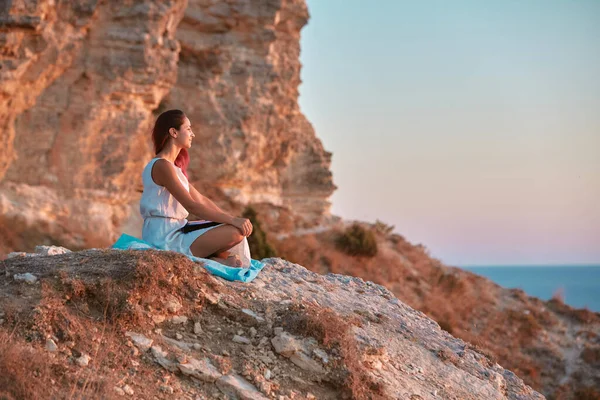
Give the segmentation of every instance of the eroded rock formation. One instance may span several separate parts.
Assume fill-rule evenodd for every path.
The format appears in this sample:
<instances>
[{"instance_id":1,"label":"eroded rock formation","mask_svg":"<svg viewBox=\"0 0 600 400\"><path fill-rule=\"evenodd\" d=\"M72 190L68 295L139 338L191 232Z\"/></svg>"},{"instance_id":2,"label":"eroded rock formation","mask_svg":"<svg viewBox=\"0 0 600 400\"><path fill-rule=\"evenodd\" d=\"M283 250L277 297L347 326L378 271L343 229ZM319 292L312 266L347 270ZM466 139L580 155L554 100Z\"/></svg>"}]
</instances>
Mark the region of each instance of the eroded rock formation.
<instances>
[{"instance_id":1,"label":"eroded rock formation","mask_svg":"<svg viewBox=\"0 0 600 400\"><path fill-rule=\"evenodd\" d=\"M164 108L181 108L187 111L201 144L194 147L191 168L192 178L206 186L218 186L231 198L241 203L258 202L287 206L310 218L318 218L328 207L327 198L334 189L329 168L331 154L324 151L310 124L301 113L297 102L300 79L299 45L300 31L308 19L308 12L304 1L266 1L253 3L243 0L226 2L191 0L176 35L181 45L178 81L164 101Z\"/></svg>"}]
</instances>

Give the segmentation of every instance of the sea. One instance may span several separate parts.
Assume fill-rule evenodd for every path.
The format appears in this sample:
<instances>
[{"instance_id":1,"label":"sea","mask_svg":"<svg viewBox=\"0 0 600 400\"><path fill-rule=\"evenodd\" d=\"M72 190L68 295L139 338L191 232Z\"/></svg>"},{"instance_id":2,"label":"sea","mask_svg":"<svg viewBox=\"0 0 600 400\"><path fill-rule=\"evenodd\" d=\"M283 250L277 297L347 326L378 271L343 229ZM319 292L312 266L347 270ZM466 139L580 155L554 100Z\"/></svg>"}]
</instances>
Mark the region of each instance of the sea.
<instances>
[{"instance_id":1,"label":"sea","mask_svg":"<svg viewBox=\"0 0 600 400\"><path fill-rule=\"evenodd\" d=\"M519 288L523 290L529 295L548 301L555 293L560 293L565 303L575 308L586 308L595 312L600 312L600 265L563 265L541 266L465 266L461 268L485 277L506 288Z\"/></svg>"}]
</instances>

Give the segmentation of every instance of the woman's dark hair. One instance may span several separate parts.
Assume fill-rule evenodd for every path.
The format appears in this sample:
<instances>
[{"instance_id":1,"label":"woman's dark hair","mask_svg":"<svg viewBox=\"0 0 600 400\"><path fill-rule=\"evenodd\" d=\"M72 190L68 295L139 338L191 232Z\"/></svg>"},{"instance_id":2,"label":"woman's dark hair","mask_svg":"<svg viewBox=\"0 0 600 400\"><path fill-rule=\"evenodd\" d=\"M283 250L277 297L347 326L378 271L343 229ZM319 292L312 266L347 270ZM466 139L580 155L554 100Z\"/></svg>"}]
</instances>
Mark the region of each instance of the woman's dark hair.
<instances>
[{"instance_id":1,"label":"woman's dark hair","mask_svg":"<svg viewBox=\"0 0 600 400\"><path fill-rule=\"evenodd\" d=\"M152 132L152 136L155 152L156 155L164 148L170 136L169 129L172 128L179 130L186 117L183 111L175 109L166 111L160 114L156 121ZM189 163L189 154L186 148L182 148L175 160L175 165L180 168L187 178L187 167Z\"/></svg>"}]
</instances>

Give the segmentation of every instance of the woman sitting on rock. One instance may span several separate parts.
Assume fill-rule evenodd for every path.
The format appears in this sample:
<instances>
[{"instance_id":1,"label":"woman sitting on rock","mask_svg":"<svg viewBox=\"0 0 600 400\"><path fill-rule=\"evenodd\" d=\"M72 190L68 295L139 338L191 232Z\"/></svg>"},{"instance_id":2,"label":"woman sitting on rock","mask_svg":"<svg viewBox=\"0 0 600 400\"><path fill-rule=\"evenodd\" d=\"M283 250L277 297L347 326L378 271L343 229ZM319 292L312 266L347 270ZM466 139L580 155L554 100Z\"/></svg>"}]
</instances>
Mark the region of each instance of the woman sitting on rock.
<instances>
[{"instance_id":1,"label":"woman sitting on rock","mask_svg":"<svg viewBox=\"0 0 600 400\"><path fill-rule=\"evenodd\" d=\"M140 211L144 221L142 233L143 240L156 247L202 258L209 258L231 267L247 267L250 262L247 238L253 231L252 223L246 218L236 218L224 212L210 200L198 192L187 180L188 151L195 136L192 130L190 121L181 110L170 110L163 113L157 118L152 133L156 157L147 164L142 173L143 185L143 192L140 202ZM196 222L188 222L187 217L191 213L204 220ZM249 257L239 257L245 254Z\"/></svg>"}]
</instances>

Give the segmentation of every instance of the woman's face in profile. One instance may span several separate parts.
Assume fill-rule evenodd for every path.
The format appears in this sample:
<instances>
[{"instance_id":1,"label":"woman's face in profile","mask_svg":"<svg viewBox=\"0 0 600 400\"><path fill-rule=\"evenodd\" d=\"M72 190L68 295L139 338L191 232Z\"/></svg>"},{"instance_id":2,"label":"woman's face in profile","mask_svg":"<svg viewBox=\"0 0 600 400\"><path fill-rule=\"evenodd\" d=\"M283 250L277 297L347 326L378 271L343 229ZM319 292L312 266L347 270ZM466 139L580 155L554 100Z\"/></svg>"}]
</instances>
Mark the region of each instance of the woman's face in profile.
<instances>
[{"instance_id":1,"label":"woman's face in profile","mask_svg":"<svg viewBox=\"0 0 600 400\"><path fill-rule=\"evenodd\" d=\"M178 131L177 138L175 138L176 143L181 147L186 149L191 147L192 141L195 136L192 130L190 120L186 117L183 123Z\"/></svg>"}]
</instances>

